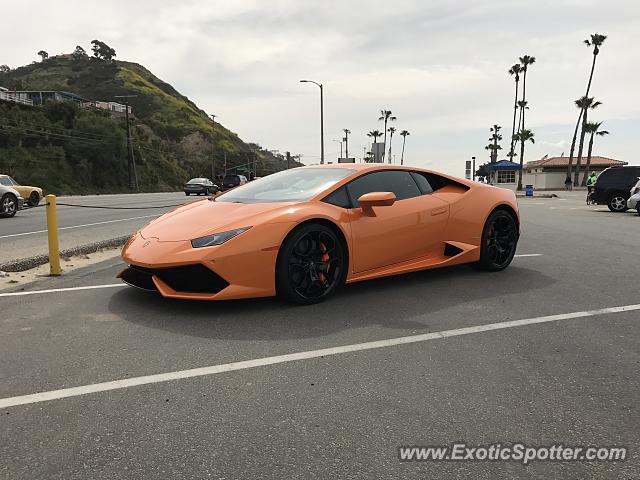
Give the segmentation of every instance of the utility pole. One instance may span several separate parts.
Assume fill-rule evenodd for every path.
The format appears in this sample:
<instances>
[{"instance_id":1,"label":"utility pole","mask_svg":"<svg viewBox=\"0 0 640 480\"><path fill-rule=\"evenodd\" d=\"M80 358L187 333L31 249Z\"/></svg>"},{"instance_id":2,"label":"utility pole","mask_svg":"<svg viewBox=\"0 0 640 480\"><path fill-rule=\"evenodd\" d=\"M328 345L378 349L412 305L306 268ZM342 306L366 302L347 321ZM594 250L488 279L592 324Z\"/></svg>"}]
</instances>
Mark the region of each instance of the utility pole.
<instances>
[{"instance_id":1,"label":"utility pole","mask_svg":"<svg viewBox=\"0 0 640 480\"><path fill-rule=\"evenodd\" d=\"M214 147L212 143L211 150L211 181L215 183L216 179L215 174L215 158Z\"/></svg>"},{"instance_id":2,"label":"utility pole","mask_svg":"<svg viewBox=\"0 0 640 480\"><path fill-rule=\"evenodd\" d=\"M289 151L287 151L286 154L286 159L287 169L290 169L291 159L291 155Z\"/></svg>"},{"instance_id":3,"label":"utility pole","mask_svg":"<svg viewBox=\"0 0 640 480\"><path fill-rule=\"evenodd\" d=\"M224 155L224 176L228 175L227 174L227 153L225 150Z\"/></svg>"},{"instance_id":4,"label":"utility pole","mask_svg":"<svg viewBox=\"0 0 640 480\"><path fill-rule=\"evenodd\" d=\"M350 130L345 128L343 130L345 134L345 139L344 137L345 145L345 157L348 158L349 158L348 149L348 136L351 132Z\"/></svg>"},{"instance_id":5,"label":"utility pole","mask_svg":"<svg viewBox=\"0 0 640 480\"><path fill-rule=\"evenodd\" d=\"M133 154L133 148L131 136L129 109L129 103L128 99L137 97L137 95L121 95L119 96L114 96L114 98L124 99L125 105L126 128L127 136L127 147L128 163L129 185L131 189L139 190L138 182Z\"/></svg>"},{"instance_id":6,"label":"utility pole","mask_svg":"<svg viewBox=\"0 0 640 480\"><path fill-rule=\"evenodd\" d=\"M476 173L476 157L474 156L472 156L472 180L475 181Z\"/></svg>"}]
</instances>

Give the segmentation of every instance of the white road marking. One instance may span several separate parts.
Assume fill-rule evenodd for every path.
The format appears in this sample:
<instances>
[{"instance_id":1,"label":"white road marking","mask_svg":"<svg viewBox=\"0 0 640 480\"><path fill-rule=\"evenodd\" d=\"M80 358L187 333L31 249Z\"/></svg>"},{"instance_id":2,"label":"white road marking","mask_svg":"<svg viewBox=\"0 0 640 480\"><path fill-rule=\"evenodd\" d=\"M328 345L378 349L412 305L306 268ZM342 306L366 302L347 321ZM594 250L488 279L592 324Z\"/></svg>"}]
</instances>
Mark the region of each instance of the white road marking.
<instances>
[{"instance_id":1,"label":"white road marking","mask_svg":"<svg viewBox=\"0 0 640 480\"><path fill-rule=\"evenodd\" d=\"M123 283L119 283L115 284L109 284L89 286L73 287L53 289L40 290L26 291L6 293L0 293L0 297L22 296L40 294L49 293L64 292L73 291L88 290L110 288L124 287L127 285Z\"/></svg>"},{"instance_id":2,"label":"white road marking","mask_svg":"<svg viewBox=\"0 0 640 480\"><path fill-rule=\"evenodd\" d=\"M523 319L488 324L382 340L293 353L178 371L130 378L44 392L0 399L0 408L36 403L144 385L218 374L223 373L328 356L370 350L466 335L559 321L616 313L640 310L640 304L630 305Z\"/></svg>"},{"instance_id":3,"label":"white road marking","mask_svg":"<svg viewBox=\"0 0 640 480\"><path fill-rule=\"evenodd\" d=\"M542 255L544 254L537 253L533 253L531 254L518 254L514 255L514 258L531 257L543 256Z\"/></svg>"},{"instance_id":4,"label":"white road marking","mask_svg":"<svg viewBox=\"0 0 640 480\"><path fill-rule=\"evenodd\" d=\"M93 223L70 226L64 227L59 227L58 230L63 230L79 228L100 225L120 222L141 219L156 217L160 216L162 214L156 214L154 215L149 215L120 219L98 222ZM0 239L5 238L15 237L36 234L42 233L46 233L48 231L46 229L44 230L34 231L15 234L6 235L0 236Z\"/></svg>"}]
</instances>

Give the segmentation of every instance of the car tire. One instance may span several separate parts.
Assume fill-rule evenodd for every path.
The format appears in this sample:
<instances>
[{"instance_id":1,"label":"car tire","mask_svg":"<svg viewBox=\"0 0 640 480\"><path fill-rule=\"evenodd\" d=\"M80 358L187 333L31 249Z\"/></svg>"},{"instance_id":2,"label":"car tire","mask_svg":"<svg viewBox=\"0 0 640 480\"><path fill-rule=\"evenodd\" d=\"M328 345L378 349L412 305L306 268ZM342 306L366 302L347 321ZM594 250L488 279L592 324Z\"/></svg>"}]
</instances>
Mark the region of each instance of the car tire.
<instances>
[{"instance_id":1,"label":"car tire","mask_svg":"<svg viewBox=\"0 0 640 480\"><path fill-rule=\"evenodd\" d=\"M281 246L276 263L276 290L279 297L291 303L306 305L321 302L331 295L344 282L347 267L346 256L346 248L341 238L331 229L321 223L309 223L295 229L287 237Z\"/></svg>"},{"instance_id":2,"label":"car tire","mask_svg":"<svg viewBox=\"0 0 640 480\"><path fill-rule=\"evenodd\" d=\"M6 193L0 200L0 216L7 217L12 217L16 214L18 206L18 201L15 195L10 193Z\"/></svg>"},{"instance_id":3,"label":"car tire","mask_svg":"<svg viewBox=\"0 0 640 480\"><path fill-rule=\"evenodd\" d=\"M627 210L626 199L622 193L616 192L611 195L607 203L607 205L610 211L618 213L623 212Z\"/></svg>"},{"instance_id":4,"label":"car tire","mask_svg":"<svg viewBox=\"0 0 640 480\"><path fill-rule=\"evenodd\" d=\"M40 202L40 196L37 191L36 193L35 191L30 194L28 201L29 206L34 207L38 206Z\"/></svg>"},{"instance_id":5,"label":"car tire","mask_svg":"<svg viewBox=\"0 0 640 480\"><path fill-rule=\"evenodd\" d=\"M518 228L516 220L512 214L505 210L496 210L489 217L485 223L482 234L480 252L480 260L476 265L479 269L487 271L500 271L505 269L512 261L517 247L518 235Z\"/></svg>"}]
</instances>

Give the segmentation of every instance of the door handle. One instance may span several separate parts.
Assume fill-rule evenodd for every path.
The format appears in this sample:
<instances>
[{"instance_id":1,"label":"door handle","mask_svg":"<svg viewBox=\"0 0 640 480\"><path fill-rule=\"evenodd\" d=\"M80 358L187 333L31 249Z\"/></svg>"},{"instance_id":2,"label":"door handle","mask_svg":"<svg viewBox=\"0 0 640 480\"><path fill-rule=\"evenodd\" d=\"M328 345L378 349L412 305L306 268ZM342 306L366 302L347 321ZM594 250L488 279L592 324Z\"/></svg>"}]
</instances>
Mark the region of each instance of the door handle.
<instances>
[{"instance_id":1,"label":"door handle","mask_svg":"<svg viewBox=\"0 0 640 480\"><path fill-rule=\"evenodd\" d=\"M447 212L447 207L439 207L431 210L431 216L433 216L443 214Z\"/></svg>"}]
</instances>

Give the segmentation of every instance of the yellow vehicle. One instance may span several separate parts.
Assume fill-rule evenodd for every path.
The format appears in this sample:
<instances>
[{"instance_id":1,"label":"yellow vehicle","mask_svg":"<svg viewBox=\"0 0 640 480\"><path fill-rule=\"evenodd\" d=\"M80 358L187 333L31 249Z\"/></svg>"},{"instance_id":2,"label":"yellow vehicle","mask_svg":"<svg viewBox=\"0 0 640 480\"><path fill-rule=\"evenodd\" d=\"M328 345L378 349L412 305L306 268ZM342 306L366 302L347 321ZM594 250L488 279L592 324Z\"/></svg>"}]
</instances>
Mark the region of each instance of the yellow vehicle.
<instances>
[{"instance_id":1,"label":"yellow vehicle","mask_svg":"<svg viewBox=\"0 0 640 480\"><path fill-rule=\"evenodd\" d=\"M25 186L21 185L8 175L0 174L0 185L10 187L16 190L29 205L33 207L37 206L40 202L43 196L43 192L41 188L32 186Z\"/></svg>"}]
</instances>

